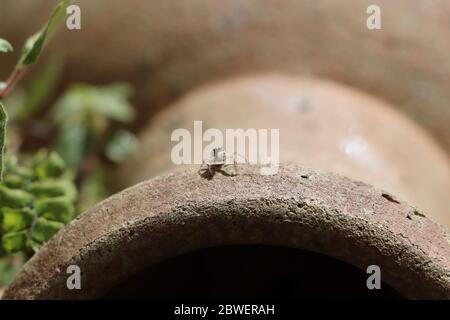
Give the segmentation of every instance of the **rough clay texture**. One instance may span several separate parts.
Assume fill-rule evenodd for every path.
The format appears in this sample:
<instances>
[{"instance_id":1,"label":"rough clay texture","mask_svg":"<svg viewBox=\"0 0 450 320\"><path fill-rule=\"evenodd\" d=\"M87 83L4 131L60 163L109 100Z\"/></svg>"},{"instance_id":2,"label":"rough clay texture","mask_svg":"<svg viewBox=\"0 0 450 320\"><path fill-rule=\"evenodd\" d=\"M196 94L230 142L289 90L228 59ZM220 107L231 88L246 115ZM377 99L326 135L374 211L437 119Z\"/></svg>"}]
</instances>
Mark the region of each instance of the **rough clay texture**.
<instances>
[{"instance_id":1,"label":"rough clay texture","mask_svg":"<svg viewBox=\"0 0 450 320\"><path fill-rule=\"evenodd\" d=\"M226 151L232 153L225 136L228 129L260 129L264 130L279 129L279 163L291 163L340 174L386 190L427 212L432 218L450 228L450 162L447 155L424 130L406 117L381 101L352 88L329 81L268 73L232 78L194 90L153 118L139 137L141 144L139 150L117 169L109 172L111 184L116 192L140 182L178 168L173 162L172 153L176 146L184 142L172 141L172 135L177 129L186 128L191 134L192 141L187 144L195 153L194 145L203 145L205 154L208 145L218 146L222 144ZM202 135L210 128L219 129L224 139L208 139ZM251 138L249 133L246 145L257 145L264 140L260 137ZM194 121L202 120L202 133L194 134ZM250 151L237 151L249 159ZM273 145L269 132L268 146ZM204 160L212 155L206 154Z\"/></svg>"},{"instance_id":2,"label":"rough clay texture","mask_svg":"<svg viewBox=\"0 0 450 320\"><path fill-rule=\"evenodd\" d=\"M65 31L50 44L46 56L63 51L67 54L65 74L61 88L69 82L107 83L114 81L131 81L136 89L136 103L139 108L141 126L147 121L148 117L197 86L230 76L261 71L275 71L307 76L323 77L350 85L389 101L397 108L428 129L450 154L450 135L449 131L450 113L450 72L448 31L450 27L450 2L446 0L375 0L382 10L382 29L373 31L366 28L367 6L374 4L374 0L232 0L222 1L200 0L127 0L127 6L120 0L76 0L82 9L82 31ZM57 0L2 0L0 15L1 36L12 41L13 45L18 49L25 39L41 27ZM0 64L0 77L6 78L21 51L16 50L15 54L3 55Z\"/></svg>"},{"instance_id":3,"label":"rough clay texture","mask_svg":"<svg viewBox=\"0 0 450 320\"><path fill-rule=\"evenodd\" d=\"M416 209L396 200L393 196L359 182L331 174L316 172L294 166L281 167L279 173L273 176L260 175L259 168L241 166L239 175L231 178L218 173L210 180L201 178L194 168L160 177L137 185L111 197L94 207L57 234L37 255L30 260L4 294L4 299L66 299L97 298L135 272L158 261L197 249L232 244L269 244L307 249L337 258L364 269L370 264L378 264L383 271L383 279L408 298L450 298L450 238L444 229L432 222ZM66 267L72 264L80 265L83 275L83 290L66 290Z\"/></svg>"}]
</instances>

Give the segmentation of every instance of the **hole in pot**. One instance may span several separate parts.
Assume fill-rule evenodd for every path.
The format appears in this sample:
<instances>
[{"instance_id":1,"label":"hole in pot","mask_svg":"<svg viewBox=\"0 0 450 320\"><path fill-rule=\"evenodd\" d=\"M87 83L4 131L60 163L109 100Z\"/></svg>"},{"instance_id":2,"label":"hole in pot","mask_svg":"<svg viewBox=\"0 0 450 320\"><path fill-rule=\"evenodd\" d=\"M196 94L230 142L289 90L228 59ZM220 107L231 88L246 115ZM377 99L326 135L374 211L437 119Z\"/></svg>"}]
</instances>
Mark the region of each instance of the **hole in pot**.
<instances>
[{"instance_id":1,"label":"hole in pot","mask_svg":"<svg viewBox=\"0 0 450 320\"><path fill-rule=\"evenodd\" d=\"M298 249L274 246L254 245L237 245L211 248L185 254L172 258L151 266L144 270L132 276L111 290L104 298L113 299L149 298L162 299L251 299L269 298L280 299L327 298L398 299L402 296L384 282L381 286L381 290L367 290L366 281L369 275L364 271L339 260L320 254Z\"/></svg>"}]
</instances>

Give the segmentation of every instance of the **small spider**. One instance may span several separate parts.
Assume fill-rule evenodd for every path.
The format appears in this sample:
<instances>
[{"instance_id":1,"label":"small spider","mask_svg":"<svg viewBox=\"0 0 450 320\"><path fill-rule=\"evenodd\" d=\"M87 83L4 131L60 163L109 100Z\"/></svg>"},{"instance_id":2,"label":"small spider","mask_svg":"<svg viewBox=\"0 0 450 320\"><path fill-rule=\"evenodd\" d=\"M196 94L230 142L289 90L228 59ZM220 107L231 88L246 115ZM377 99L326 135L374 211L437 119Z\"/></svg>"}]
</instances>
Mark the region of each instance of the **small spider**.
<instances>
[{"instance_id":1,"label":"small spider","mask_svg":"<svg viewBox=\"0 0 450 320\"><path fill-rule=\"evenodd\" d=\"M212 178L217 171L227 176L235 176L238 174L237 169L237 165L236 154L232 154L226 153L224 149L219 147L213 149L212 158L208 159L209 160L203 162L198 172L203 177ZM229 172L224 169L232 165L235 172Z\"/></svg>"}]
</instances>

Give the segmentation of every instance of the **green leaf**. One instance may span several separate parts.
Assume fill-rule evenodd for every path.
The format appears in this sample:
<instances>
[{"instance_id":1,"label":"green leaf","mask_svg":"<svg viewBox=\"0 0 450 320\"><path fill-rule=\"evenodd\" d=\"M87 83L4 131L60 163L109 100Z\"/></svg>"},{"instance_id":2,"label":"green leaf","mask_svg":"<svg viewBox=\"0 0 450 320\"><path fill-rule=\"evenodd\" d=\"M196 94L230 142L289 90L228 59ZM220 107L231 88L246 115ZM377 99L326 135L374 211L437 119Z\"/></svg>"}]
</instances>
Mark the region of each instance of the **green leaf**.
<instances>
[{"instance_id":1,"label":"green leaf","mask_svg":"<svg viewBox=\"0 0 450 320\"><path fill-rule=\"evenodd\" d=\"M9 253L13 253L21 251L27 248L27 235L26 231L22 231L24 232L21 232L5 234L2 239L2 246L5 252Z\"/></svg>"},{"instance_id":2,"label":"green leaf","mask_svg":"<svg viewBox=\"0 0 450 320\"><path fill-rule=\"evenodd\" d=\"M58 197L56 198L52 198L40 200L35 201L37 202L36 209L38 216L43 217L47 219L65 223L69 223L73 219L75 210L73 204L69 198L65 197Z\"/></svg>"},{"instance_id":3,"label":"green leaf","mask_svg":"<svg viewBox=\"0 0 450 320\"><path fill-rule=\"evenodd\" d=\"M0 101L0 181L2 180L3 174L3 162L4 152L6 140L6 133L7 115L5 110L3 106Z\"/></svg>"},{"instance_id":4,"label":"green leaf","mask_svg":"<svg viewBox=\"0 0 450 320\"><path fill-rule=\"evenodd\" d=\"M34 216L31 210L27 208L23 209L13 209L4 207L2 210L2 228L3 232L8 233L16 232L24 230L31 226L34 219Z\"/></svg>"},{"instance_id":5,"label":"green leaf","mask_svg":"<svg viewBox=\"0 0 450 320\"><path fill-rule=\"evenodd\" d=\"M35 168L35 172L38 179L54 178L58 177L62 175L66 169L66 165L63 159L56 152L52 152L48 157L46 161L44 160L39 163L36 163ZM36 159L33 160L36 161Z\"/></svg>"},{"instance_id":6,"label":"green leaf","mask_svg":"<svg viewBox=\"0 0 450 320\"><path fill-rule=\"evenodd\" d=\"M128 156L137 149L138 144L138 140L134 134L128 131L124 130L118 130L113 136L106 146L105 152L108 159L114 162L119 163L125 161Z\"/></svg>"},{"instance_id":7,"label":"green leaf","mask_svg":"<svg viewBox=\"0 0 450 320\"><path fill-rule=\"evenodd\" d=\"M9 42L5 40L0 38L0 52L3 53L11 52L13 51L13 47L12 46Z\"/></svg>"},{"instance_id":8,"label":"green leaf","mask_svg":"<svg viewBox=\"0 0 450 320\"><path fill-rule=\"evenodd\" d=\"M22 190L10 189L4 186L0 185L0 207L4 207L15 208L20 209L29 206L33 201L33 196L27 192Z\"/></svg>"},{"instance_id":9,"label":"green leaf","mask_svg":"<svg viewBox=\"0 0 450 320\"><path fill-rule=\"evenodd\" d=\"M47 241L52 237L61 229L64 227L64 224L59 222L50 221L43 218L39 218L34 225L32 229L32 239L38 243L42 243Z\"/></svg>"},{"instance_id":10,"label":"green leaf","mask_svg":"<svg viewBox=\"0 0 450 320\"><path fill-rule=\"evenodd\" d=\"M83 160L89 152L91 147L92 139L86 126L81 123L75 123L63 126L62 131L59 136L57 144L57 150L67 165L71 168L78 168L81 164Z\"/></svg>"},{"instance_id":11,"label":"green leaf","mask_svg":"<svg viewBox=\"0 0 450 320\"><path fill-rule=\"evenodd\" d=\"M73 182L69 180L57 180L47 179L47 180L35 182L30 184L29 188L30 192L40 199L47 198L51 198L64 196L68 198L72 201L75 201L77 194L77 190Z\"/></svg>"},{"instance_id":12,"label":"green leaf","mask_svg":"<svg viewBox=\"0 0 450 320\"><path fill-rule=\"evenodd\" d=\"M36 62L44 46L52 36L56 30L63 19L66 9L70 4L72 0L62 0L57 6L54 10L49 19L47 23L40 31L29 38L26 42L22 52L21 59L20 57L18 68L33 64Z\"/></svg>"},{"instance_id":13,"label":"green leaf","mask_svg":"<svg viewBox=\"0 0 450 320\"><path fill-rule=\"evenodd\" d=\"M114 84L100 88L97 93L98 104L97 105L96 111L101 114L112 120L125 123L129 122L133 120L135 116L135 112L133 106L128 102L128 98L132 95L132 91L129 85L118 83L120 84Z\"/></svg>"},{"instance_id":14,"label":"green leaf","mask_svg":"<svg viewBox=\"0 0 450 320\"><path fill-rule=\"evenodd\" d=\"M55 152L51 152L49 156L47 164L48 166L48 177L59 177L66 169L66 165L64 161L59 155L59 154Z\"/></svg>"},{"instance_id":15,"label":"green leaf","mask_svg":"<svg viewBox=\"0 0 450 320\"><path fill-rule=\"evenodd\" d=\"M40 165L45 164L47 160L48 156L48 151L45 149L39 149L33 156L31 160L31 164L34 169Z\"/></svg>"},{"instance_id":16,"label":"green leaf","mask_svg":"<svg viewBox=\"0 0 450 320\"><path fill-rule=\"evenodd\" d=\"M19 175L23 178L26 179L31 180L35 178L35 176L33 172L30 168L23 166L17 166L13 172Z\"/></svg>"},{"instance_id":17,"label":"green leaf","mask_svg":"<svg viewBox=\"0 0 450 320\"><path fill-rule=\"evenodd\" d=\"M64 124L69 121L90 122L94 124L98 121L101 116L108 119L120 122L129 122L134 119L135 114L134 109L128 100L132 92L130 86L121 83L105 86L93 86L85 84L77 84L72 86L57 103L54 112L54 117L57 123Z\"/></svg>"},{"instance_id":18,"label":"green leaf","mask_svg":"<svg viewBox=\"0 0 450 320\"><path fill-rule=\"evenodd\" d=\"M6 174L5 182L4 184L11 188L16 189L18 188L16 187L7 185L6 180L7 177L12 176L20 176L24 183L26 180L30 180L34 179L34 176L33 171L31 168L20 165L16 156L10 153L9 153L5 159L4 165L4 169ZM13 183L20 183L17 181Z\"/></svg>"},{"instance_id":19,"label":"green leaf","mask_svg":"<svg viewBox=\"0 0 450 320\"><path fill-rule=\"evenodd\" d=\"M24 187L24 180L20 175L12 174L8 174L4 177L3 184L7 187L13 189L20 189Z\"/></svg>"},{"instance_id":20,"label":"green leaf","mask_svg":"<svg viewBox=\"0 0 450 320\"><path fill-rule=\"evenodd\" d=\"M43 69L40 69L36 77L34 77L27 91L24 101L22 101L20 109L15 120L20 121L29 118L41 108L44 106L46 101L54 88L57 81L60 77L63 65L62 61L63 60L54 55L46 64ZM11 106L8 110L12 110ZM7 106L10 106L9 102Z\"/></svg>"}]
</instances>

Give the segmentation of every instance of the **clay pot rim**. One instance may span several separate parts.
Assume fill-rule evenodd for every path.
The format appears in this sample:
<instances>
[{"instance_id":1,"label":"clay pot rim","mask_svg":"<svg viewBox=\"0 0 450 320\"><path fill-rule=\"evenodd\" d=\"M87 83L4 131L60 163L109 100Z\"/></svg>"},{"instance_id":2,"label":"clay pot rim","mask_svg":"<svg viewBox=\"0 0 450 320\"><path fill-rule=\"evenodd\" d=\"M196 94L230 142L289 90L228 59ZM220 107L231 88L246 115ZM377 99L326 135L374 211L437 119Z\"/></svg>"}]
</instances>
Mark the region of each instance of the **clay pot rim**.
<instances>
[{"instance_id":1,"label":"clay pot rim","mask_svg":"<svg viewBox=\"0 0 450 320\"><path fill-rule=\"evenodd\" d=\"M381 267L383 280L407 298L450 298L450 236L446 230L422 215L414 208L370 186L334 174L322 173L290 165L281 167L277 176L262 176L251 167L245 167L238 177L215 176L211 181L199 177L195 169L170 174L141 183L109 198L88 211L61 231L34 256L4 293L4 299L33 299L98 298L127 277L156 262L191 251L223 245L236 244L280 245L318 252L344 261L365 270L368 265L376 264ZM83 273L83 290L68 290L66 286L66 268L72 264L79 265Z\"/></svg>"}]
</instances>

